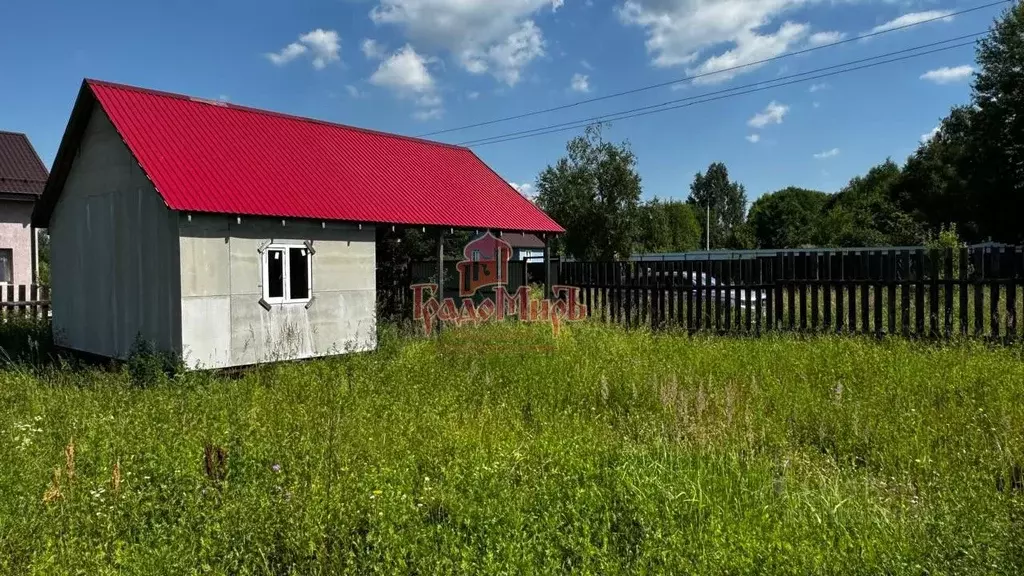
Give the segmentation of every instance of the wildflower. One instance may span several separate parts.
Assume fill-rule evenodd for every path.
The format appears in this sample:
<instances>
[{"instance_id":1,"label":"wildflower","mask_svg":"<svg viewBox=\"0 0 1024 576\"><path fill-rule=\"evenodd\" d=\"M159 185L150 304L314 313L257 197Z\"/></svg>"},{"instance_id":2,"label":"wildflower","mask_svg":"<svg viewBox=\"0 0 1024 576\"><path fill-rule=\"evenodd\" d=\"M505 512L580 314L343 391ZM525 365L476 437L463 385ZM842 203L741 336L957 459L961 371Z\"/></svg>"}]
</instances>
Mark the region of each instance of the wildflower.
<instances>
[{"instance_id":1,"label":"wildflower","mask_svg":"<svg viewBox=\"0 0 1024 576\"><path fill-rule=\"evenodd\" d=\"M119 493L121 482L121 472L119 459L115 464L112 474L112 489L115 494Z\"/></svg>"},{"instance_id":2,"label":"wildflower","mask_svg":"<svg viewBox=\"0 0 1024 576\"><path fill-rule=\"evenodd\" d=\"M50 487L45 491L42 499L44 503L49 503L61 498L62 494L60 487L61 468L57 467L54 471L53 479Z\"/></svg>"},{"instance_id":3,"label":"wildflower","mask_svg":"<svg viewBox=\"0 0 1024 576\"><path fill-rule=\"evenodd\" d=\"M281 465L276 463L271 466L271 470L276 473L279 473L281 470Z\"/></svg>"},{"instance_id":4,"label":"wildflower","mask_svg":"<svg viewBox=\"0 0 1024 576\"><path fill-rule=\"evenodd\" d=\"M73 480L75 475L75 447L73 437L65 449L65 457L66 461L65 470L66 475L69 482Z\"/></svg>"}]
</instances>

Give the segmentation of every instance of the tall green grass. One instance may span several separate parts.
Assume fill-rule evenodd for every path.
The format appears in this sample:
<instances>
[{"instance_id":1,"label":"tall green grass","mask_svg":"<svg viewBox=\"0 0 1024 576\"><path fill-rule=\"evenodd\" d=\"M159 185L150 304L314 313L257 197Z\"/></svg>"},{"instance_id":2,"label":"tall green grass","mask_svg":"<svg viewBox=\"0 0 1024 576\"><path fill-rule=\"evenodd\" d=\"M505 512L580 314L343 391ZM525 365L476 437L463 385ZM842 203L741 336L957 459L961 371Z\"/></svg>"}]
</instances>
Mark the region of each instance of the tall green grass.
<instances>
[{"instance_id":1,"label":"tall green grass","mask_svg":"<svg viewBox=\"0 0 1024 576\"><path fill-rule=\"evenodd\" d=\"M385 334L377 353L260 368L234 379L192 373L143 389L132 387L125 372L11 369L0 373L0 574L232 574L553 573L1012 574L1024 563L1024 498L1014 466L1024 461L1024 365L1017 350L966 343L948 347L850 338L732 340L660 336L584 324L568 326L552 339L550 327L510 325L444 331L439 340L411 340Z\"/></svg>"}]
</instances>

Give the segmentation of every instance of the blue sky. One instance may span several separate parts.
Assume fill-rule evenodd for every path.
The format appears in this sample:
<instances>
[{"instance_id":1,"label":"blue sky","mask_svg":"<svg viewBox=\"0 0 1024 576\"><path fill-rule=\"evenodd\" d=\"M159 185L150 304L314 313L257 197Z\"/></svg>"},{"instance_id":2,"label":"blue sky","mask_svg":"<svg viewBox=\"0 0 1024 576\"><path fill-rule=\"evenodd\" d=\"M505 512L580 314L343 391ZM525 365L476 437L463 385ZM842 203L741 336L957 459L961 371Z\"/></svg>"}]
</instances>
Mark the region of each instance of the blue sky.
<instances>
[{"instance_id":1,"label":"blue sky","mask_svg":"<svg viewBox=\"0 0 1024 576\"><path fill-rule=\"evenodd\" d=\"M0 7L0 129L26 132L47 165L51 164L82 78L89 77L182 93L414 136L559 105L784 54L837 38L858 36L880 27L940 16L986 2L851 0L323 0L92 1L6 0ZM734 178L746 185L749 199L791 184L832 192L888 155L901 163L953 105L968 102L972 46L892 64L614 123L605 134L612 140L629 140L638 157L645 197L685 198L694 173L715 161L725 162ZM994 7L742 70L516 121L436 136L454 143L574 120L765 80L985 30L1003 7ZM474 148L504 178L519 185L533 183L539 171L562 155L571 131Z\"/></svg>"}]
</instances>

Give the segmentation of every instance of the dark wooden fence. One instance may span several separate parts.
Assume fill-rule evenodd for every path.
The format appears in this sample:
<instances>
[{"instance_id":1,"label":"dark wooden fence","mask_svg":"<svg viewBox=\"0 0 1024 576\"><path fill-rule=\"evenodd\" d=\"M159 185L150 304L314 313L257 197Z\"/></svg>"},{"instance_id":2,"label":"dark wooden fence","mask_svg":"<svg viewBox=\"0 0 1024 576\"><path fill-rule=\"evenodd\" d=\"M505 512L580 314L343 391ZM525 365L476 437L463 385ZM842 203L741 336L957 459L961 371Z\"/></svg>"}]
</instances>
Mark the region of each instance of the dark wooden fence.
<instances>
[{"instance_id":1,"label":"dark wooden fence","mask_svg":"<svg viewBox=\"0 0 1024 576\"><path fill-rule=\"evenodd\" d=\"M629 326L648 325L655 329L672 328L696 332L760 334L769 331L799 331L897 335L913 338L950 338L954 336L969 336L1011 341L1021 336L1017 320L1024 294L1024 255L1020 247L928 251L924 249L818 253L786 252L772 258L726 261L608 262L560 262L556 283L579 288L580 303L587 305L589 317Z\"/></svg>"},{"instance_id":2,"label":"dark wooden fence","mask_svg":"<svg viewBox=\"0 0 1024 576\"><path fill-rule=\"evenodd\" d=\"M4 320L18 318L48 318L50 313L50 297L48 286L32 285L0 285L0 319Z\"/></svg>"}]
</instances>

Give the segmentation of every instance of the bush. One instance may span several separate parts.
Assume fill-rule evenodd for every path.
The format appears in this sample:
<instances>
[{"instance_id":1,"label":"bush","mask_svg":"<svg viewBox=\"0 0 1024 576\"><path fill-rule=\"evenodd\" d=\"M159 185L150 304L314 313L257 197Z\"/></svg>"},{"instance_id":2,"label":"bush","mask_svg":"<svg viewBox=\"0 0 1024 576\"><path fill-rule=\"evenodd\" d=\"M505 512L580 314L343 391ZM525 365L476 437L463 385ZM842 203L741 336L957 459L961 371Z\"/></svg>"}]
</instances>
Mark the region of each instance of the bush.
<instances>
[{"instance_id":1,"label":"bush","mask_svg":"<svg viewBox=\"0 0 1024 576\"><path fill-rule=\"evenodd\" d=\"M177 355L171 352L157 350L149 340L137 335L126 363L130 381L133 386L141 388L147 388L163 382L182 371L184 367L182 359Z\"/></svg>"},{"instance_id":2,"label":"bush","mask_svg":"<svg viewBox=\"0 0 1024 576\"><path fill-rule=\"evenodd\" d=\"M39 364L54 357L54 347L50 320L42 319L11 317L0 321L0 361L8 363L18 363Z\"/></svg>"}]
</instances>

